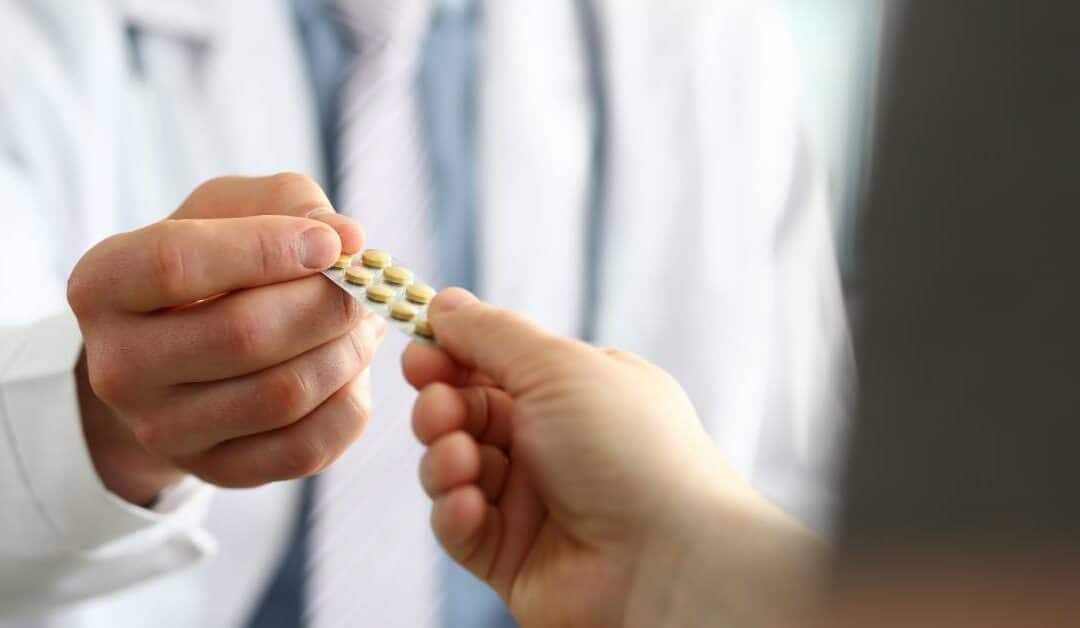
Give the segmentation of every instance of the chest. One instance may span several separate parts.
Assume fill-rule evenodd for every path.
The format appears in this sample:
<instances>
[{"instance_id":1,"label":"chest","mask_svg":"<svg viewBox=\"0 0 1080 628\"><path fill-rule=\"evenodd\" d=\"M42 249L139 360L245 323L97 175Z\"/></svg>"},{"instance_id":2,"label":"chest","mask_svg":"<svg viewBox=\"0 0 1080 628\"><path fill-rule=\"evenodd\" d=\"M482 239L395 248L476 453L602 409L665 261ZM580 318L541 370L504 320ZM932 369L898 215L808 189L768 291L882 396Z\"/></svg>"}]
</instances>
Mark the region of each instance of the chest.
<instances>
[{"instance_id":1,"label":"chest","mask_svg":"<svg viewBox=\"0 0 1080 628\"><path fill-rule=\"evenodd\" d=\"M82 170L97 174L97 194L82 195L83 202L108 206L74 208L79 214L101 217L76 237L84 245L105 234L99 232L131 229L166 217L197 184L213 176L260 174L287 170L322 175L314 104L309 95L308 78L288 3L251 1L143 2L128 0L116 6L111 19L101 21L93 39L113 41L113 46L96 46L88 53L99 74L113 78L108 89L94 89L86 104L95 145L84 146ZM86 139L74 138L72 144L86 143Z\"/></svg>"}]
</instances>

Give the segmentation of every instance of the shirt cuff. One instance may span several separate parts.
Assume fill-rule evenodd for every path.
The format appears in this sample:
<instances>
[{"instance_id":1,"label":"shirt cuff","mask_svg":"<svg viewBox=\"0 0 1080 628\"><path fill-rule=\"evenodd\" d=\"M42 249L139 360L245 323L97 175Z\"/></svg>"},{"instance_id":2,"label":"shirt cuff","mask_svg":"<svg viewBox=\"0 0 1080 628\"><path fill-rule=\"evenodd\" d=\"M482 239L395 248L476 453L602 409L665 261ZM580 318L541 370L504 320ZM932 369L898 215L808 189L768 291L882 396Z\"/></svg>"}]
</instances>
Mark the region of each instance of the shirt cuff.
<instances>
[{"instance_id":1,"label":"shirt cuff","mask_svg":"<svg viewBox=\"0 0 1080 628\"><path fill-rule=\"evenodd\" d=\"M104 552L144 551L149 545L158 544L187 535L198 556L213 551L201 527L212 491L209 486L191 477L164 491L154 509L144 509L123 500L107 490L99 478L86 447L73 371L83 344L75 317L68 311L22 329L21 346L11 351L0 351L9 357L0 377L0 416L17 470L16 486L5 491L15 505L15 526L24 551L34 554L92 550ZM11 478L0 484L12 484Z\"/></svg>"}]
</instances>

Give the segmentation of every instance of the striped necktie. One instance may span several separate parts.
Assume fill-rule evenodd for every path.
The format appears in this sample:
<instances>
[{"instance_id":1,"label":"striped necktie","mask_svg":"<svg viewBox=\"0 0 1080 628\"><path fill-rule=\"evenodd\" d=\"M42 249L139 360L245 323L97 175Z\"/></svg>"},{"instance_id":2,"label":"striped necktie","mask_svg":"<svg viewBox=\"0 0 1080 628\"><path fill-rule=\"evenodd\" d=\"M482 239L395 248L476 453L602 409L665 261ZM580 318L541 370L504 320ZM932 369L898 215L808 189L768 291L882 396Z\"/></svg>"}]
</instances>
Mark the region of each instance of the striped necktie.
<instances>
[{"instance_id":1,"label":"striped necktie","mask_svg":"<svg viewBox=\"0 0 1080 628\"><path fill-rule=\"evenodd\" d=\"M439 625L437 555L427 523L428 502L414 479L421 450L409 428L410 407L415 394L401 378L399 360L406 338L389 332L372 366L372 416L364 436L319 480L314 504L306 618L313 628L362 625L427 627ZM435 284L432 189L418 82L421 51L431 18L431 0L335 0L337 15L353 38L357 54L347 69L341 89L337 133L337 209L359 219L368 235L367 245L391 251L421 276Z\"/></svg>"},{"instance_id":2,"label":"striped necktie","mask_svg":"<svg viewBox=\"0 0 1080 628\"><path fill-rule=\"evenodd\" d=\"M339 184L338 209L357 217L364 225L371 245L389 250L429 277L433 259L430 170L425 146L422 108L417 87L420 57L431 14L431 0L337 0L342 21L355 36L358 51L342 89L339 122L337 177Z\"/></svg>"},{"instance_id":3,"label":"striped necktie","mask_svg":"<svg viewBox=\"0 0 1080 628\"><path fill-rule=\"evenodd\" d=\"M289 550L250 625L257 628L346 625L357 620L381 624L406 622L409 626L511 625L496 597L482 594L469 574L432 571L422 552L434 549L416 541L417 530L397 524L393 539L379 533L393 517L389 514L409 510L412 504L386 495L385 490L394 490L395 478L412 475L385 467L387 458L400 457L401 435L380 422L339 466L349 471L334 470L316 486L313 478L305 481L303 506ZM434 227L438 237L422 250L439 250L440 284L472 286L475 274L474 151L476 10L472 0L439 0L425 42L416 85L422 98L426 151L434 186ZM377 20L359 27L356 21L366 19L353 9L342 11L337 0L294 0L318 102L327 168L326 189L340 211L350 204L338 195L340 179L356 183L356 172L372 157L356 154L355 129L386 121L365 117L357 124L357 98L370 98L371 87L361 88L357 72L375 72L384 61L373 31L381 23ZM406 579L389 597L371 585L370 580L393 581L392 562ZM399 538L413 540L412 561L393 551ZM353 212L369 221L382 207L352 207ZM382 483L384 494L374 494L356 477ZM376 416L392 420L401 413L382 405ZM395 69L405 83L411 81L407 60ZM373 243L401 252L402 243L389 245L373 233ZM395 598L413 596L406 611ZM415 207L418 223L427 219L423 207ZM401 98L407 101L413 97L406 87ZM416 242L426 239L421 225ZM353 164L351 168L338 168L341 161ZM439 600L448 597L448 606L439 607ZM424 527L418 526L422 536L431 537ZM372 539L381 549L372 554ZM379 444L365 447L368 438ZM412 518L421 523L423 512ZM399 502L387 509L386 501ZM358 57L360 47L368 54ZM390 455L375 455L389 449ZM319 507L313 503L318 492Z\"/></svg>"}]
</instances>

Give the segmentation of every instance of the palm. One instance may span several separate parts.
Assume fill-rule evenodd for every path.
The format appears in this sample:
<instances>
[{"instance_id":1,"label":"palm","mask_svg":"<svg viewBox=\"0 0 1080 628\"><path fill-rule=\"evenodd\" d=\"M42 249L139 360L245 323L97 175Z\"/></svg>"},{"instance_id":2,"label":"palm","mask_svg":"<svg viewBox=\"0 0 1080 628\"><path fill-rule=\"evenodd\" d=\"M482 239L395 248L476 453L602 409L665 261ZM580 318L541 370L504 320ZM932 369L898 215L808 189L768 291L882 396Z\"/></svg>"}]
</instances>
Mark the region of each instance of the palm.
<instances>
[{"instance_id":1,"label":"palm","mask_svg":"<svg viewBox=\"0 0 1080 628\"><path fill-rule=\"evenodd\" d=\"M627 606L647 569L645 547L666 536L656 528L657 513L670 512L672 501L684 494L702 465L685 466L684 452L712 448L683 392L674 381L636 357L543 336L524 328L487 338L492 346L517 349L495 353L486 369L465 368L444 352L417 346L404 359L407 377L421 392L414 411L414 427L421 441L429 446L421 467L422 484L434 500L431 525L444 548L456 560L500 594L518 620L530 628L550 626L618 626L633 620L638 608ZM461 330L484 330L488 321L475 321ZM536 347L520 340L531 337Z\"/></svg>"},{"instance_id":2,"label":"palm","mask_svg":"<svg viewBox=\"0 0 1080 628\"><path fill-rule=\"evenodd\" d=\"M597 604L597 600L622 600L629 585L627 571L612 560L615 553L602 550L600 544L581 539L579 534L569 530L545 509L535 488L513 462L508 470L506 488L486 513L497 523L485 525L485 533L497 537L492 541L496 551L488 566L486 579L503 598L516 618L530 618L534 626L608 626L616 624L622 609L616 605ZM476 574L485 578L483 570Z\"/></svg>"}]
</instances>

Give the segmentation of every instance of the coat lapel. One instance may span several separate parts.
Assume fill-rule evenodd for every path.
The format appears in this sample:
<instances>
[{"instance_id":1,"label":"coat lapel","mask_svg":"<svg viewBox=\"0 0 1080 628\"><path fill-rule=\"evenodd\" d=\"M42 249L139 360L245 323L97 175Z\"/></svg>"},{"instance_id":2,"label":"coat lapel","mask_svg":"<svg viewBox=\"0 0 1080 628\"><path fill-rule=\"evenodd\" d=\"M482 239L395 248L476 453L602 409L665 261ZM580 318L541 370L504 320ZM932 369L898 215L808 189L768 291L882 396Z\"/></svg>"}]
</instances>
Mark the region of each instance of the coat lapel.
<instances>
[{"instance_id":1,"label":"coat lapel","mask_svg":"<svg viewBox=\"0 0 1080 628\"><path fill-rule=\"evenodd\" d=\"M555 332L574 335L581 331L582 269L585 263L585 228L589 215L590 162L594 121L588 67L574 0L489 0L485 5L481 48L485 51L479 83L479 171L483 173L478 188L479 260L479 287L485 298L535 317Z\"/></svg>"}]
</instances>

